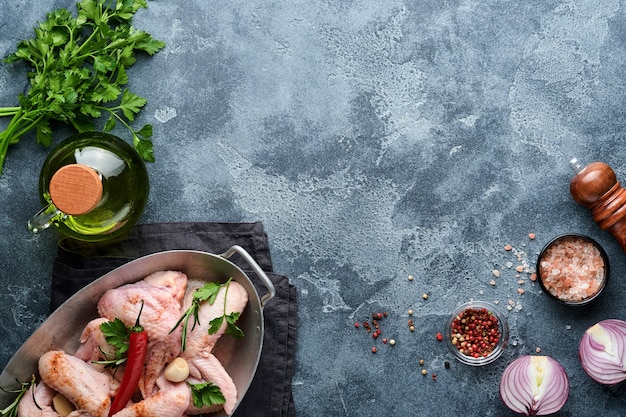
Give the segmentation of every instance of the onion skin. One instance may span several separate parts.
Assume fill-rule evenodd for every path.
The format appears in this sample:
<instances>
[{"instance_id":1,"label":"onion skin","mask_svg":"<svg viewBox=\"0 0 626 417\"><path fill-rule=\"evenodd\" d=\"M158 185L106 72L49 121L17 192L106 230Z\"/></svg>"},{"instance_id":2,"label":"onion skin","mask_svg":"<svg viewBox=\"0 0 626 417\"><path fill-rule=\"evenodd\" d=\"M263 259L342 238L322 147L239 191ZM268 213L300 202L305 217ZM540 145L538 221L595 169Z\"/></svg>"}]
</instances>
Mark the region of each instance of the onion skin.
<instances>
[{"instance_id":1,"label":"onion skin","mask_svg":"<svg viewBox=\"0 0 626 417\"><path fill-rule=\"evenodd\" d=\"M560 410L567 400L569 393L569 381L564 369L557 361L547 356L523 356L510 363L504 371L500 383L500 395L504 404L513 411L524 416L540 416L552 414Z\"/></svg>"},{"instance_id":2,"label":"onion skin","mask_svg":"<svg viewBox=\"0 0 626 417\"><path fill-rule=\"evenodd\" d=\"M585 331L581 339L578 352L580 361L583 368L588 375L597 382L604 385L611 386L618 384L626 379L626 322L615 319L608 319L599 322Z\"/></svg>"}]
</instances>

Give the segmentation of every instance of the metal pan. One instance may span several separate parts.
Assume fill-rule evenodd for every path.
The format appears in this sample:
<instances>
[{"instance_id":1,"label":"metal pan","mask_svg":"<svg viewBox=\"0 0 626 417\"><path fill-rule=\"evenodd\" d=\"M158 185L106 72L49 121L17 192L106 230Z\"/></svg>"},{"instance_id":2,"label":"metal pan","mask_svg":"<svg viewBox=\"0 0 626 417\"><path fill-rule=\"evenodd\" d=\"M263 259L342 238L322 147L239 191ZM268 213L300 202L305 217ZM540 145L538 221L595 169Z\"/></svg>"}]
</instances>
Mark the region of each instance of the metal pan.
<instances>
[{"instance_id":1,"label":"metal pan","mask_svg":"<svg viewBox=\"0 0 626 417\"><path fill-rule=\"evenodd\" d=\"M37 365L39 357L47 351L55 349L74 353L79 345L79 336L87 323L98 316L97 303L106 290L138 281L154 272L165 270L183 271L188 277L190 288L197 284L202 285L207 282L224 282L231 277L245 288L248 294L249 302L238 323L245 336L241 339L235 339L226 335L220 338L213 351L233 379L238 391L237 407L247 391L256 372L262 349L264 330L263 307L275 294L275 289L271 281L254 260L244 249L238 246L233 246L223 254L217 255L199 251L178 250L162 252L145 256L130 262L101 277L76 293L47 318L25 342L10 360L0 376L0 386L4 388L12 388L16 386L16 380L27 382L33 374L38 374ZM250 279L242 270L229 260L235 254L240 255L260 279L268 292L261 299ZM0 391L0 408L4 408L14 400L15 395ZM226 415L223 411L212 415L217 417Z\"/></svg>"}]
</instances>

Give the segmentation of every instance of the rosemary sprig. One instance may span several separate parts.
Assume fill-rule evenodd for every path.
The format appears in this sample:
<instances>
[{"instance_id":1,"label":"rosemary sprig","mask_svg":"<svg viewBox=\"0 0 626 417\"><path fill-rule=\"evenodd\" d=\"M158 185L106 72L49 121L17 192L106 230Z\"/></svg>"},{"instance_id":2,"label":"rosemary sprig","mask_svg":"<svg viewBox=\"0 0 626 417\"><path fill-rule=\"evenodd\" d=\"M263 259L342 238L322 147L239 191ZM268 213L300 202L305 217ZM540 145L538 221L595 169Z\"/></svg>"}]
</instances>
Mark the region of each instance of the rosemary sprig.
<instances>
[{"instance_id":1,"label":"rosemary sprig","mask_svg":"<svg viewBox=\"0 0 626 417\"><path fill-rule=\"evenodd\" d=\"M19 384L19 388L10 390L0 387L0 390L7 393L18 394L14 401L6 407L0 411L0 416L5 417L18 417L18 405L21 400L31 387L35 385L35 375L33 374L30 381L25 382L15 381ZM35 402L38 408L42 409L41 408ZM33 401L34 399L34 389L33 391Z\"/></svg>"}]
</instances>

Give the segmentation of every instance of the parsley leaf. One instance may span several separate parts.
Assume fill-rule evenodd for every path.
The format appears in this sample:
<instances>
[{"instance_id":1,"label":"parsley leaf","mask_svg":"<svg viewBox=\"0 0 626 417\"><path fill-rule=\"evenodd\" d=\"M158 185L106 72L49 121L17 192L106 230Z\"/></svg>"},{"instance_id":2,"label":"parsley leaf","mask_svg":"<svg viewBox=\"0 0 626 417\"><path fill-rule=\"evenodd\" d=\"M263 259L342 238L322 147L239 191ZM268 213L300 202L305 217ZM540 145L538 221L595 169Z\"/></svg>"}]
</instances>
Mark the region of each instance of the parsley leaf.
<instances>
[{"instance_id":1,"label":"parsley leaf","mask_svg":"<svg viewBox=\"0 0 626 417\"><path fill-rule=\"evenodd\" d=\"M189 384L192 394L193 403L195 407L202 408L206 406L224 404L226 401L219 387L211 382L204 382L206 383Z\"/></svg>"},{"instance_id":2,"label":"parsley leaf","mask_svg":"<svg viewBox=\"0 0 626 417\"><path fill-rule=\"evenodd\" d=\"M236 338L240 338L244 336L243 332L236 324L239 318L240 314L239 312L233 312L230 314L225 316L227 323L227 328L225 333L230 335Z\"/></svg>"},{"instance_id":3,"label":"parsley leaf","mask_svg":"<svg viewBox=\"0 0 626 417\"><path fill-rule=\"evenodd\" d=\"M128 351L129 345L130 329L118 318L116 318L112 321L105 322L100 325L100 329L105 337L106 341L117 349L120 354L124 354Z\"/></svg>"},{"instance_id":4,"label":"parsley leaf","mask_svg":"<svg viewBox=\"0 0 626 417\"><path fill-rule=\"evenodd\" d=\"M194 300L201 302L206 301L210 304L214 303L218 293L220 289L224 284L219 284L215 282L209 282L202 287L197 289L194 295Z\"/></svg>"},{"instance_id":5,"label":"parsley leaf","mask_svg":"<svg viewBox=\"0 0 626 417\"><path fill-rule=\"evenodd\" d=\"M219 316L210 321L210 326L208 330L209 335L210 334L214 334L220 329L222 325L224 320L224 316Z\"/></svg>"},{"instance_id":6,"label":"parsley leaf","mask_svg":"<svg viewBox=\"0 0 626 417\"><path fill-rule=\"evenodd\" d=\"M217 333L222 326L224 320L226 320L227 326L224 334L228 334L236 338L240 338L244 336L243 332L236 324L240 314L239 312L233 312L227 315L225 314L210 321L210 326L208 332L209 334L213 334Z\"/></svg>"},{"instance_id":7,"label":"parsley leaf","mask_svg":"<svg viewBox=\"0 0 626 417\"><path fill-rule=\"evenodd\" d=\"M11 118L4 131L0 132L0 173L10 145L17 144L25 133L35 129L37 142L48 147L52 142L51 121L58 121L69 125L80 132L93 130L102 117L105 122L102 131L110 131L119 123L130 132L134 147L145 161L154 162L151 126L147 125L138 130L130 126L148 100L124 88L129 82L127 69L136 63L136 53L144 53L151 56L164 48L165 43L154 38L149 34L132 26L132 17L141 8L147 8L147 0L81 0L77 5L76 18L66 9L54 10L46 15L46 19L35 27L33 38L18 43L15 51L2 61L9 64L22 61L30 67L28 74L30 85L26 93L18 96L19 106L9 107L0 107L0 116Z\"/></svg>"}]
</instances>

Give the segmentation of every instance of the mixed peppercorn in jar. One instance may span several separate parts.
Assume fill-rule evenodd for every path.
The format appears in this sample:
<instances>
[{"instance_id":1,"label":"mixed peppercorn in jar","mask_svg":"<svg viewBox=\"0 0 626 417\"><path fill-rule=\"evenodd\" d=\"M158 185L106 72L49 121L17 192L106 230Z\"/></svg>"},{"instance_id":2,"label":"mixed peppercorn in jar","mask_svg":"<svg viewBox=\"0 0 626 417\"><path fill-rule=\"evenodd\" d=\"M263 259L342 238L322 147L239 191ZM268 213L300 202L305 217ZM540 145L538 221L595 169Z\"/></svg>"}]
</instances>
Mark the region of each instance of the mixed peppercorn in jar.
<instances>
[{"instance_id":1,"label":"mixed peppercorn in jar","mask_svg":"<svg viewBox=\"0 0 626 417\"><path fill-rule=\"evenodd\" d=\"M450 317L447 324L447 335L446 342L457 358L464 363L478 366L490 363L497 359L502 353L508 341L508 324L502 315L496 310L495 306L485 302L477 301L471 301L460 306Z\"/></svg>"}]
</instances>

